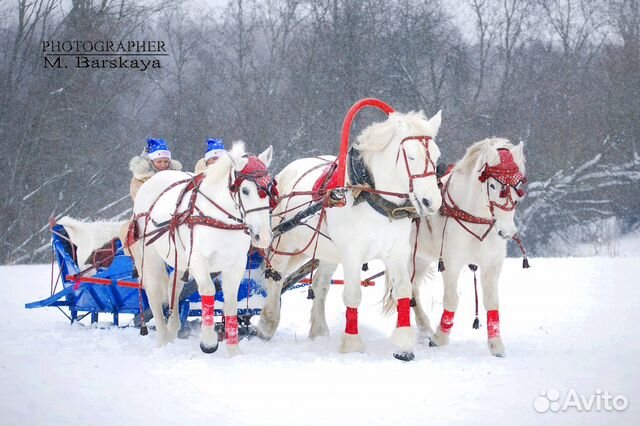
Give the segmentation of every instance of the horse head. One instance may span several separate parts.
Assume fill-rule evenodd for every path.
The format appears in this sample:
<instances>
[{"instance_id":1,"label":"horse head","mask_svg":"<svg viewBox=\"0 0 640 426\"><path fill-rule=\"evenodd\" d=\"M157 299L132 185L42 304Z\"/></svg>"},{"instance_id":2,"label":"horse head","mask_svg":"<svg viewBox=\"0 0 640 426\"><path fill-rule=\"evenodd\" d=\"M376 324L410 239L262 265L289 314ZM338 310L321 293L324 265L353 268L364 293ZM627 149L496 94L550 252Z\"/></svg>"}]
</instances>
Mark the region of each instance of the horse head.
<instances>
[{"instance_id":1,"label":"horse head","mask_svg":"<svg viewBox=\"0 0 640 426\"><path fill-rule=\"evenodd\" d=\"M237 194L237 202L242 218L250 233L253 246L260 248L267 248L271 242L273 234L271 228L270 209L274 204L277 193L275 181L268 171L268 167L272 160L273 150L271 146L257 156L244 154L244 145L234 144L233 149L227 153L232 165L233 177L229 188L231 192Z\"/></svg>"},{"instance_id":2,"label":"horse head","mask_svg":"<svg viewBox=\"0 0 640 426\"><path fill-rule=\"evenodd\" d=\"M377 189L406 195L420 216L434 215L440 207L442 200L437 178L435 173L440 151L434 140L441 124L441 112L428 119L423 112L410 112L406 114L395 112L390 114L386 121L369 126L358 136L355 148L359 150L364 162L371 174Z\"/></svg>"},{"instance_id":3,"label":"horse head","mask_svg":"<svg viewBox=\"0 0 640 426\"><path fill-rule=\"evenodd\" d=\"M490 138L476 143L469 148L465 157L460 163L460 167L470 167L470 171L475 174L478 181L485 187L488 200L488 206L494 221L494 229L500 237L508 240L517 234L517 228L514 221L515 209L518 203L524 196L524 187L526 183L525 170L525 161L522 142L516 146L506 139L496 138Z\"/></svg>"}]
</instances>

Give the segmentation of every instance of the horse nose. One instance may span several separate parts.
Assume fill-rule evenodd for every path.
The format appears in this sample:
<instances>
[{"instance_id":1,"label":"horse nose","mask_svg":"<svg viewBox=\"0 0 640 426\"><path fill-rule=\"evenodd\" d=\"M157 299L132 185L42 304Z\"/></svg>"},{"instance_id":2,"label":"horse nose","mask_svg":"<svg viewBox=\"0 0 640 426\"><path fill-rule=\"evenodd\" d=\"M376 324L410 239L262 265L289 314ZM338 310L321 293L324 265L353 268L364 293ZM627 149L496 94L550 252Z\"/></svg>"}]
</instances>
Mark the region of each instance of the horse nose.
<instances>
[{"instance_id":1,"label":"horse nose","mask_svg":"<svg viewBox=\"0 0 640 426\"><path fill-rule=\"evenodd\" d=\"M431 201L426 198L422 198L421 202L426 208L430 208L432 203L431 202Z\"/></svg>"},{"instance_id":2,"label":"horse nose","mask_svg":"<svg viewBox=\"0 0 640 426\"><path fill-rule=\"evenodd\" d=\"M254 237L255 241L258 242L260 241L260 236L259 234L255 234Z\"/></svg>"}]
</instances>

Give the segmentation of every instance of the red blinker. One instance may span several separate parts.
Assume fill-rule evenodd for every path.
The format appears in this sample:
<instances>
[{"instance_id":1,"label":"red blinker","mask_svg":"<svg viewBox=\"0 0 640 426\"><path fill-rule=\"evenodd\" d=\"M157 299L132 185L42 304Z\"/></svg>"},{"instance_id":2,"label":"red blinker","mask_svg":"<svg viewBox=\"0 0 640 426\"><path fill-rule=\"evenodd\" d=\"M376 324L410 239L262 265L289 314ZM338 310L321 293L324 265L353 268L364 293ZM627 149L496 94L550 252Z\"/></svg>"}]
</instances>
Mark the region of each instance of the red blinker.
<instances>
[{"instance_id":1,"label":"red blinker","mask_svg":"<svg viewBox=\"0 0 640 426\"><path fill-rule=\"evenodd\" d=\"M527 181L525 177L521 172L518 166L513 159L512 155L508 149L498 149L498 153L500 158L500 163L495 166L490 166L486 165L479 178L482 183L490 177L494 178L504 185L509 185L515 187L521 182Z\"/></svg>"}]
</instances>

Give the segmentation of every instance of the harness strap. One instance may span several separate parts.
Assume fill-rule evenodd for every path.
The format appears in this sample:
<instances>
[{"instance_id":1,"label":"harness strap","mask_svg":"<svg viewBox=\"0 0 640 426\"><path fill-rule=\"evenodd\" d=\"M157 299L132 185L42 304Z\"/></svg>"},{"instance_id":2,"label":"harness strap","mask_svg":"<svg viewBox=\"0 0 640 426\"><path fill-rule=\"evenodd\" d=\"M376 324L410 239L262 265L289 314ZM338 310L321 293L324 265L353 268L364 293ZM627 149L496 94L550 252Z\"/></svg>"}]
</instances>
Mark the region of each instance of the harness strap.
<instances>
[{"instance_id":1,"label":"harness strap","mask_svg":"<svg viewBox=\"0 0 640 426\"><path fill-rule=\"evenodd\" d=\"M389 218L389 220L418 217L414 208L408 198L408 194L385 191L375 189L375 183L373 179L370 175L361 157L356 152L354 146L349 150L348 161L348 171L351 184L346 186L353 192L355 200L354 205L365 202L378 213ZM385 199L381 195L393 196L406 200L404 204L399 205Z\"/></svg>"},{"instance_id":2,"label":"harness strap","mask_svg":"<svg viewBox=\"0 0 640 426\"><path fill-rule=\"evenodd\" d=\"M475 216L465 211L458 206L452 198L449 192L449 186L451 178L449 178L446 183L442 192L442 205L440 209L440 215L452 218L469 233L471 234L480 241L483 241L495 224L495 218L489 219ZM477 234L464 224L463 222L484 225L490 225L483 234Z\"/></svg>"}]
</instances>

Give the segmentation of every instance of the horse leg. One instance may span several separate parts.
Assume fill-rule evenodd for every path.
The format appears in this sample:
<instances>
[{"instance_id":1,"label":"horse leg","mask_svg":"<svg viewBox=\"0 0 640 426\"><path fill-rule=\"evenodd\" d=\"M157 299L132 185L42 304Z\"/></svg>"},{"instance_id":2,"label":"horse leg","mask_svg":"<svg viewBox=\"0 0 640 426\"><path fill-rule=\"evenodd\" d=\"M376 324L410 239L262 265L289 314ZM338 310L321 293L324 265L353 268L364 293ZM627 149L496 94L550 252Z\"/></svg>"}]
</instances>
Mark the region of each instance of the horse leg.
<instances>
[{"instance_id":1,"label":"horse leg","mask_svg":"<svg viewBox=\"0 0 640 426\"><path fill-rule=\"evenodd\" d=\"M289 256L275 255L271 261L272 268L283 276L279 281L274 281L271 277L266 279L267 295L266 299L260 314L260 318L257 331L259 337L265 340L271 339L277 330L280 320L281 298L282 285L287 273L303 259L303 255L293 256Z\"/></svg>"},{"instance_id":2,"label":"horse leg","mask_svg":"<svg viewBox=\"0 0 640 426\"><path fill-rule=\"evenodd\" d=\"M331 282L331 279L338 265L323 261L320 261L319 265L313 276L313 281L311 286L313 290L314 296L312 303L311 316L310 320L311 324L310 328L309 337L314 338L320 336L329 336L329 330L326 319L325 305Z\"/></svg>"},{"instance_id":3,"label":"horse leg","mask_svg":"<svg viewBox=\"0 0 640 426\"><path fill-rule=\"evenodd\" d=\"M155 322L158 338L158 344L161 346L171 341L167 328L163 308L164 293L163 289L166 284L167 278L164 261L155 251L154 247L147 247L144 251L144 262L141 255L136 258L136 262L142 274L140 278L143 284Z\"/></svg>"},{"instance_id":4,"label":"horse leg","mask_svg":"<svg viewBox=\"0 0 640 426\"><path fill-rule=\"evenodd\" d=\"M430 266L429 263L423 260L417 259L416 264L415 276L412 285L412 294L414 302L413 307L414 316L416 320L416 324L418 328L419 335L418 336L419 341L425 342L433 336L434 332L431 326L429 318L422 306L420 294L420 288L426 276Z\"/></svg>"},{"instance_id":5,"label":"horse leg","mask_svg":"<svg viewBox=\"0 0 640 426\"><path fill-rule=\"evenodd\" d=\"M169 275L168 282L168 295L170 314L168 321L168 329L169 337L172 341L176 338L181 327L179 311L179 301L180 295L184 286L184 282L180 278L183 273L175 270ZM173 305L171 305L174 279L176 279L175 297L173 299Z\"/></svg>"},{"instance_id":6,"label":"horse leg","mask_svg":"<svg viewBox=\"0 0 640 426\"><path fill-rule=\"evenodd\" d=\"M415 331L410 324L410 300L412 292L410 277L407 270L408 260L408 253L400 253L400 255L395 256L386 260L385 264L392 286L392 295L396 302L397 312L397 324L392 336L392 341L395 347L393 355L397 359L405 361L412 361L415 357L414 353L416 342L416 336Z\"/></svg>"},{"instance_id":7,"label":"horse leg","mask_svg":"<svg viewBox=\"0 0 640 426\"><path fill-rule=\"evenodd\" d=\"M343 263L344 278L343 301L346 307L346 321L345 332L342 337L340 349L341 353L358 352L364 352L364 345L358 331L358 307L361 302L362 294L360 283L360 269L362 261L351 259Z\"/></svg>"},{"instance_id":8,"label":"horse leg","mask_svg":"<svg viewBox=\"0 0 640 426\"><path fill-rule=\"evenodd\" d=\"M500 259L499 262L480 267L480 272L484 306L487 312L487 323L488 345L491 354L497 357L504 357L506 353L505 348L500 335L499 316L499 306L498 281L502 266L503 259Z\"/></svg>"},{"instance_id":9,"label":"horse leg","mask_svg":"<svg viewBox=\"0 0 640 426\"><path fill-rule=\"evenodd\" d=\"M202 305L202 319L200 339L200 347L203 352L208 353L212 353L216 351L218 347L218 336L215 330L214 308L215 300L215 289L209 273L206 260L194 251L192 254L192 258L189 270L190 274L194 277L198 286L198 291L201 297Z\"/></svg>"},{"instance_id":10,"label":"horse leg","mask_svg":"<svg viewBox=\"0 0 640 426\"><path fill-rule=\"evenodd\" d=\"M430 346L446 346L449 342L449 337L453 324L453 319L459 302L459 298L457 290L457 283L459 274L461 269L460 265L454 265L453 262L449 262L446 269L443 273L444 292L443 301L444 310L439 324L436 331L431 338Z\"/></svg>"},{"instance_id":11,"label":"horse leg","mask_svg":"<svg viewBox=\"0 0 640 426\"><path fill-rule=\"evenodd\" d=\"M245 270L246 261L243 257L240 261L235 263L222 271L221 277L222 281L222 288L225 299L223 309L224 310L225 338L227 350L230 356L234 356L241 353L238 346L239 341L238 328L238 303L237 298L238 292Z\"/></svg>"}]
</instances>

